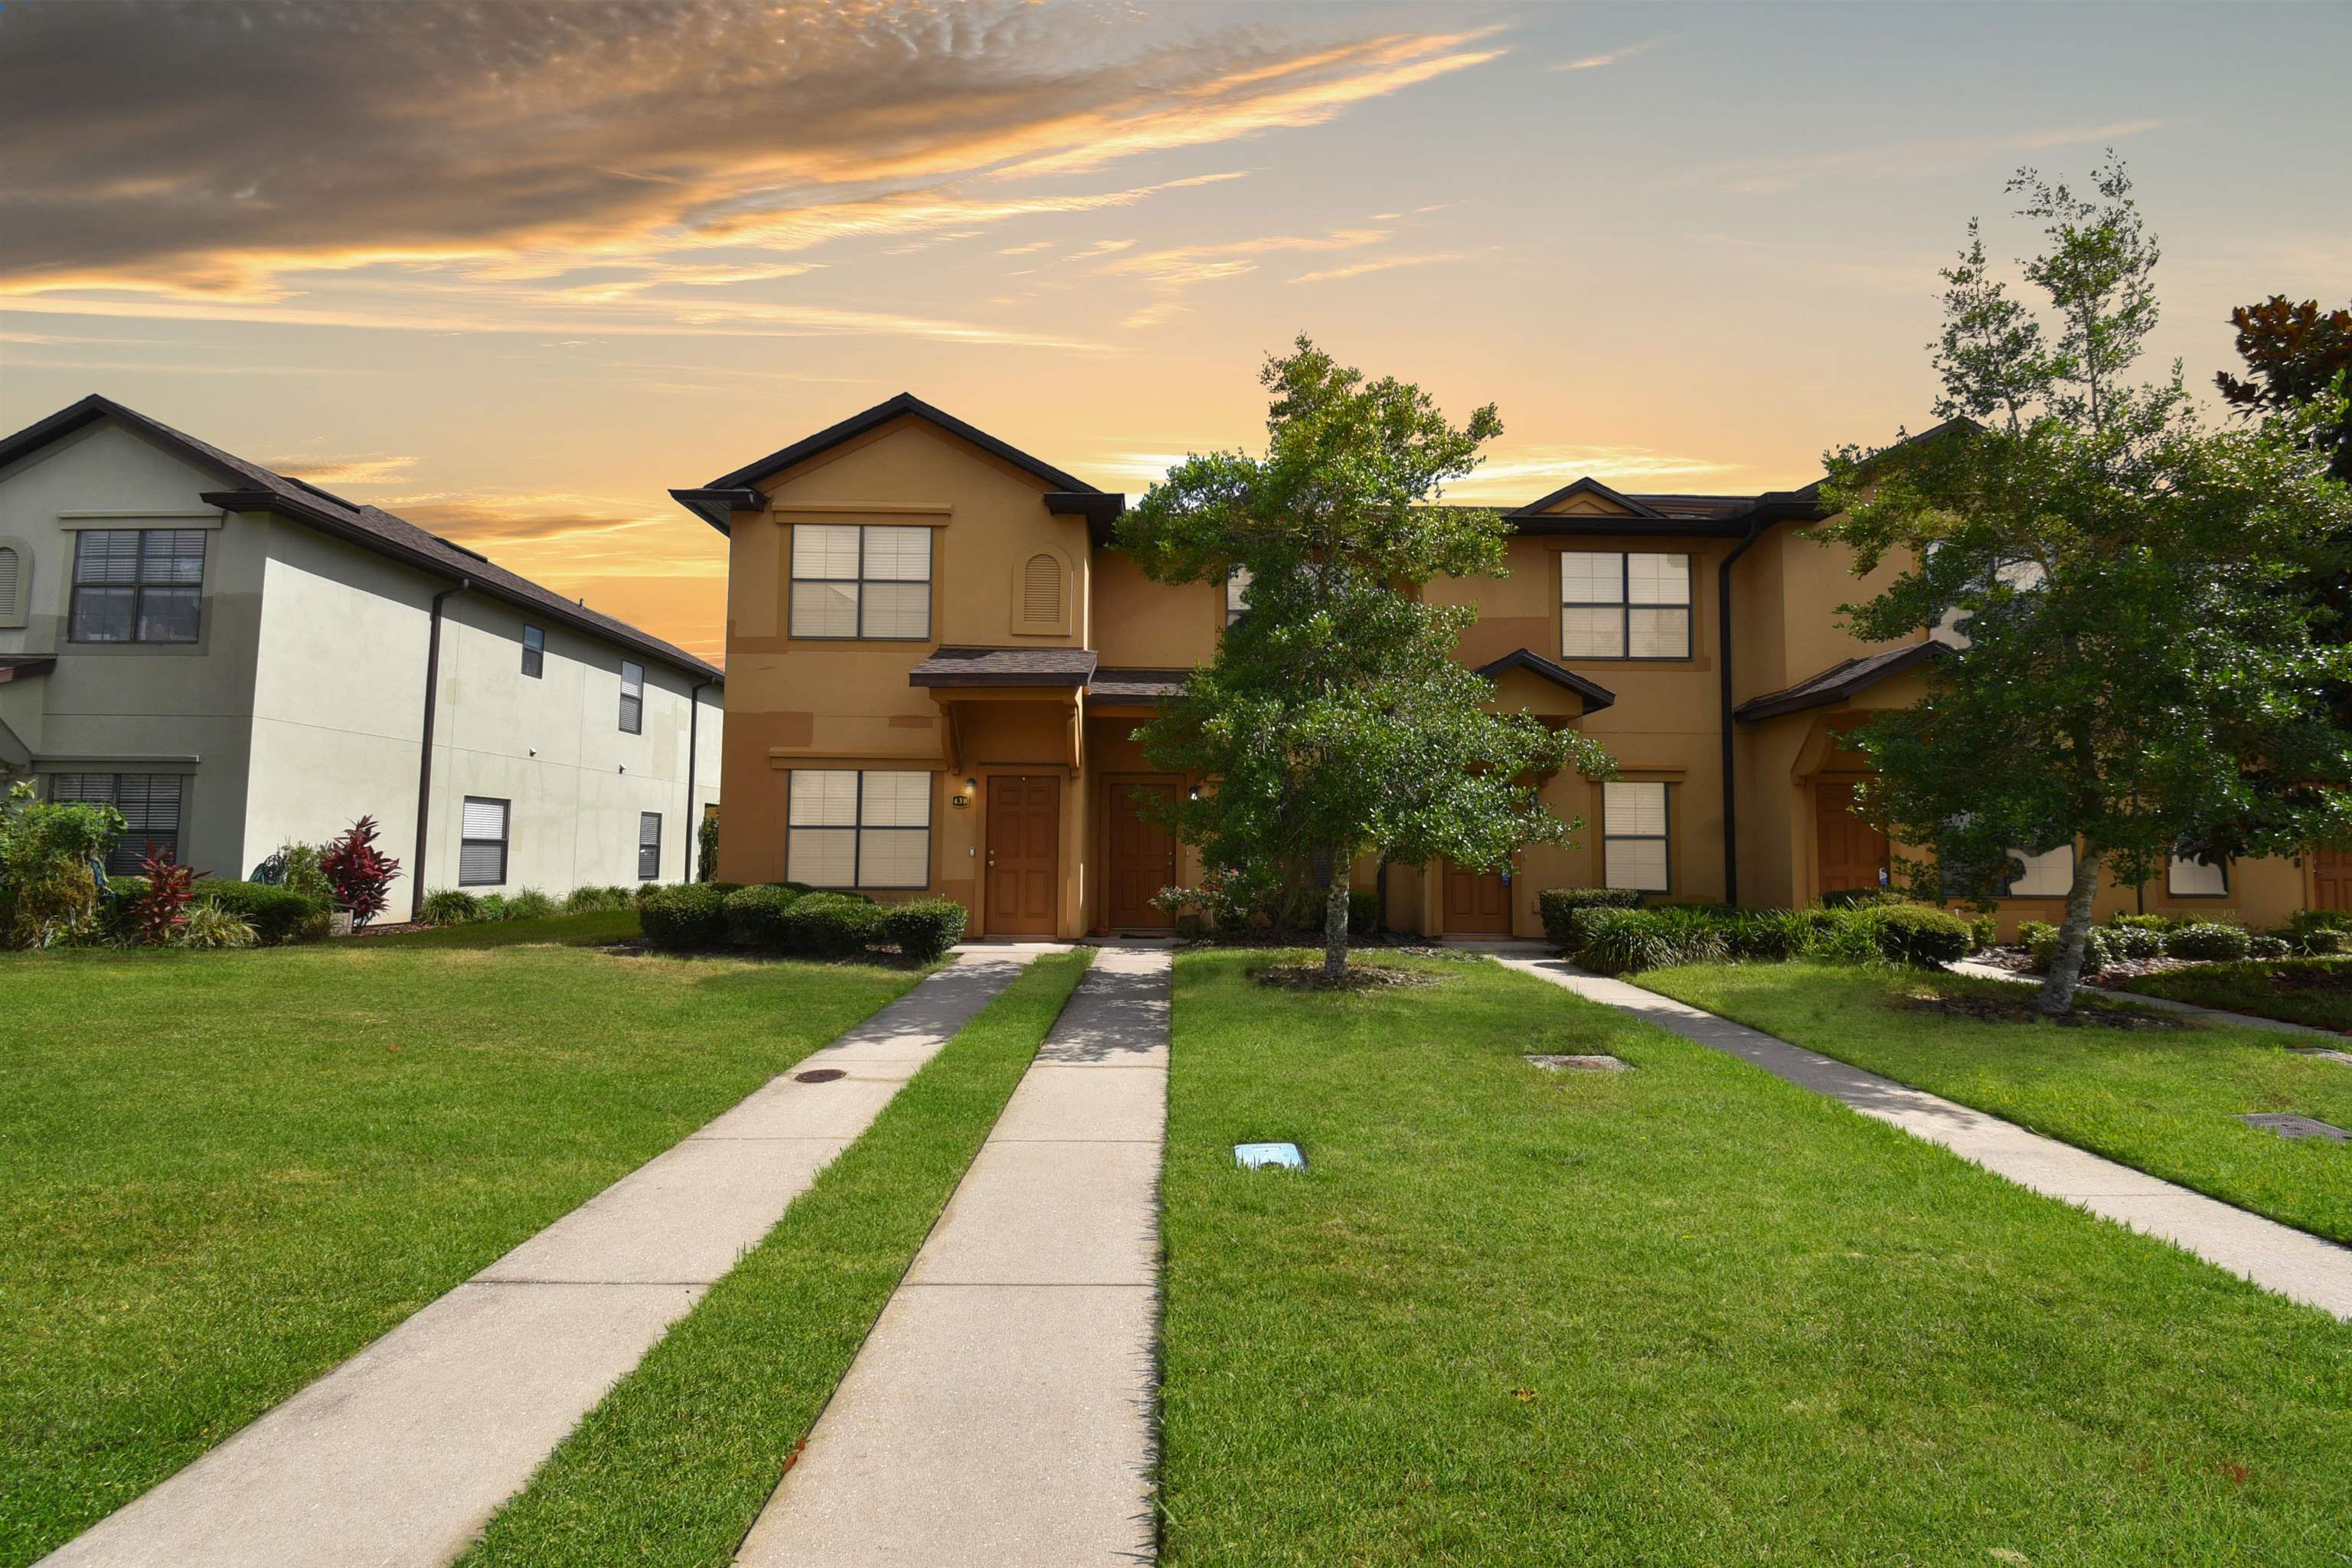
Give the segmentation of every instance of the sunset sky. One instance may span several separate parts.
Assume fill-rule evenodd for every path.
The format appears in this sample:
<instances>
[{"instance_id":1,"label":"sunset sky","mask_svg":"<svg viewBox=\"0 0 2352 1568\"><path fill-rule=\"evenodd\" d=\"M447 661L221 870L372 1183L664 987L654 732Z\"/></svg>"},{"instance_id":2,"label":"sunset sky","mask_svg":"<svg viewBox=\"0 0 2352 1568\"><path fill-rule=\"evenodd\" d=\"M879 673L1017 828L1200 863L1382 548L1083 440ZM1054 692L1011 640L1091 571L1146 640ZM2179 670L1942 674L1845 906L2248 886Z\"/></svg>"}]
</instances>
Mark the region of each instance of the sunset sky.
<instances>
[{"instance_id":1,"label":"sunset sky","mask_svg":"<svg viewBox=\"0 0 2352 1568\"><path fill-rule=\"evenodd\" d=\"M1305 331L1348 362L1420 381L1453 413L1496 401L1507 429L1465 499L1524 500L1587 472L1627 489L1750 490L1807 482L1823 448L1927 421L1940 266L1977 213L2005 257L2032 242L2000 188L2019 163L2080 178L2112 144L2165 246L2158 358L2182 357L2196 385L2231 363L2228 307L2270 294L2352 298L2352 7L1036 5L204 3L7 0L0 17L0 424L12 429L98 390L228 448L431 526L589 604L714 657L722 650L723 542L665 497L905 389L1105 488L1139 491L1176 456L1262 436L1257 360Z\"/></svg>"}]
</instances>

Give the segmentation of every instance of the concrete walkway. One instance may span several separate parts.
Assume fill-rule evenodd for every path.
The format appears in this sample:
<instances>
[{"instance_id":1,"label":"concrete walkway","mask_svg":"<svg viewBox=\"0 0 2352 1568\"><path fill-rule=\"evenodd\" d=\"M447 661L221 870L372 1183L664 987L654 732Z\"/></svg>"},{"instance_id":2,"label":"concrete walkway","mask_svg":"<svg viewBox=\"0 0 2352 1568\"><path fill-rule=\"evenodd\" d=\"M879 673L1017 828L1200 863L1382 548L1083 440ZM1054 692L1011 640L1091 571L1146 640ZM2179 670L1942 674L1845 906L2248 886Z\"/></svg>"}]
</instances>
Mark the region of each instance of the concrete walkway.
<instances>
[{"instance_id":1,"label":"concrete walkway","mask_svg":"<svg viewBox=\"0 0 2352 1568\"><path fill-rule=\"evenodd\" d=\"M816 1084L781 1075L717 1120L621 1180L43 1561L79 1568L425 1568L452 1560L596 1403L776 1221L786 1206L967 1020L1046 947L975 949L794 1068L841 1068L845 1077Z\"/></svg>"},{"instance_id":2,"label":"concrete walkway","mask_svg":"<svg viewBox=\"0 0 2352 1568\"><path fill-rule=\"evenodd\" d=\"M1685 1038L1742 1058L1782 1079L1824 1094L1951 1152L2017 1184L2171 1243L2260 1286L2345 1320L2352 1320L2352 1250L2254 1215L1949 1100L1895 1082L1624 982L1591 975L1560 960L1505 955L1497 961L1599 1002L1633 1013Z\"/></svg>"},{"instance_id":3,"label":"concrete walkway","mask_svg":"<svg viewBox=\"0 0 2352 1568\"><path fill-rule=\"evenodd\" d=\"M1157 1274L1157 1188L1164 1135L1171 952L1125 943L1102 949L809 1437L805 1450L751 1531L737 1561L759 1568L1084 1568L1151 1561L1154 1534L1149 1502Z\"/></svg>"},{"instance_id":4,"label":"concrete walkway","mask_svg":"<svg viewBox=\"0 0 2352 1568\"><path fill-rule=\"evenodd\" d=\"M2286 1021L2201 1005L2175 999L2080 983L2078 990L2088 994L2149 1008L2204 1018L2216 1024L2309 1037L2341 1046L2347 1037L2337 1032ZM2043 977L1962 958L1947 966L1954 973L1969 976L2040 986Z\"/></svg>"}]
</instances>

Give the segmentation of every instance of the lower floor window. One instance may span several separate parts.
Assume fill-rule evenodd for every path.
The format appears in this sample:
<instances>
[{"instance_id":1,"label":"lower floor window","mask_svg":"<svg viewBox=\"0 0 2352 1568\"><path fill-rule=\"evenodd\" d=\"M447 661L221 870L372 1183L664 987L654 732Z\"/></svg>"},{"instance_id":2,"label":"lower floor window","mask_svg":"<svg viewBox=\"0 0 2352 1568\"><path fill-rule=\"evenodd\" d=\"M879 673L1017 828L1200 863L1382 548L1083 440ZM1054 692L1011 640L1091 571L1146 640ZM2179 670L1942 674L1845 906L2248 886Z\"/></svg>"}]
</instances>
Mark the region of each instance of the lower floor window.
<instances>
[{"instance_id":1,"label":"lower floor window","mask_svg":"<svg viewBox=\"0 0 2352 1568\"><path fill-rule=\"evenodd\" d=\"M2208 861L2200 857L2174 856L2168 868L2167 889L2168 894L2177 897L2226 897L2229 890L2226 861Z\"/></svg>"},{"instance_id":2,"label":"lower floor window","mask_svg":"<svg viewBox=\"0 0 2352 1568\"><path fill-rule=\"evenodd\" d=\"M640 880L656 880L660 876L662 818L659 813L641 813L638 848L637 874Z\"/></svg>"},{"instance_id":3,"label":"lower floor window","mask_svg":"<svg viewBox=\"0 0 2352 1568\"><path fill-rule=\"evenodd\" d=\"M507 879L510 802L504 799L466 796L463 800L458 877L459 886L488 886L503 884Z\"/></svg>"},{"instance_id":4,"label":"lower floor window","mask_svg":"<svg viewBox=\"0 0 2352 1568\"><path fill-rule=\"evenodd\" d=\"M2073 845L2063 845L2036 854L2012 848L2010 857L2022 866L2022 873L2010 879L2000 893L2003 898L2066 897L2071 893L2075 872L2074 850Z\"/></svg>"},{"instance_id":5,"label":"lower floor window","mask_svg":"<svg viewBox=\"0 0 2352 1568\"><path fill-rule=\"evenodd\" d=\"M929 885L931 775L920 771L794 770L789 774L787 879L817 887L881 889L923 888Z\"/></svg>"},{"instance_id":6,"label":"lower floor window","mask_svg":"<svg viewBox=\"0 0 2352 1568\"><path fill-rule=\"evenodd\" d=\"M1611 782L1604 784L1602 805L1604 883L1609 888L1659 892L1669 891L1668 785L1662 782Z\"/></svg>"},{"instance_id":7,"label":"lower floor window","mask_svg":"<svg viewBox=\"0 0 2352 1568\"><path fill-rule=\"evenodd\" d=\"M126 829L106 859L105 869L110 876L140 874L150 847L178 862L184 782L180 774L98 773L58 773L51 778L50 795L54 801L111 805L125 817Z\"/></svg>"}]
</instances>

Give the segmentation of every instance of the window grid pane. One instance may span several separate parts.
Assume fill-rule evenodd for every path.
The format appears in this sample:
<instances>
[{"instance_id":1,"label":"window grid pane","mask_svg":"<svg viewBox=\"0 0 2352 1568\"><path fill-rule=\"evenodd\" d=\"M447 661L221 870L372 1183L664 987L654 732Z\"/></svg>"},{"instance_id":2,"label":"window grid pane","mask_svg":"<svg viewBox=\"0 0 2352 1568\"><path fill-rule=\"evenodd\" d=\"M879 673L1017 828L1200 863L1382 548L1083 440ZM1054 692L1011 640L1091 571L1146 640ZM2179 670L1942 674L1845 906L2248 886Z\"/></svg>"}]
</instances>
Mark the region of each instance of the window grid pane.
<instances>
[{"instance_id":1,"label":"window grid pane","mask_svg":"<svg viewBox=\"0 0 2352 1568\"><path fill-rule=\"evenodd\" d=\"M1687 557L1679 554L1635 553L1627 556L1628 601L1633 604L1687 605L1690 601Z\"/></svg>"},{"instance_id":2,"label":"window grid pane","mask_svg":"<svg viewBox=\"0 0 2352 1568\"><path fill-rule=\"evenodd\" d=\"M919 889L928 884L929 829L877 829L869 827L859 830L857 886L867 889Z\"/></svg>"},{"instance_id":3,"label":"window grid pane","mask_svg":"<svg viewBox=\"0 0 2352 1568\"><path fill-rule=\"evenodd\" d=\"M788 834L787 879L816 887L849 887L855 880L856 831L850 828L793 828Z\"/></svg>"},{"instance_id":4,"label":"window grid pane","mask_svg":"<svg viewBox=\"0 0 2352 1568\"><path fill-rule=\"evenodd\" d=\"M789 826L854 826L856 821L857 773L845 770L794 770L790 775L788 821Z\"/></svg>"},{"instance_id":5,"label":"window grid pane","mask_svg":"<svg viewBox=\"0 0 2352 1568\"><path fill-rule=\"evenodd\" d=\"M1628 611L1626 651L1633 658L1683 658L1690 656L1690 612L1686 609L1634 608Z\"/></svg>"},{"instance_id":6,"label":"window grid pane","mask_svg":"<svg viewBox=\"0 0 2352 1568\"><path fill-rule=\"evenodd\" d=\"M795 524L793 530L793 578L796 580L856 580L859 574L859 529L854 525Z\"/></svg>"},{"instance_id":7,"label":"window grid pane","mask_svg":"<svg viewBox=\"0 0 2352 1568\"><path fill-rule=\"evenodd\" d=\"M929 528L869 526L864 530L864 568L860 575L868 581L929 582L931 531Z\"/></svg>"},{"instance_id":8,"label":"window grid pane","mask_svg":"<svg viewBox=\"0 0 2352 1568\"><path fill-rule=\"evenodd\" d=\"M1562 604L1619 604L1624 601L1624 555L1617 552L1565 552L1560 556Z\"/></svg>"},{"instance_id":9,"label":"window grid pane","mask_svg":"<svg viewBox=\"0 0 2352 1568\"><path fill-rule=\"evenodd\" d=\"M2012 848L2009 854L2022 865L2022 874L2011 880L2003 895L2007 897L2063 897L2070 893L2075 868L2074 846L2065 845L2037 854Z\"/></svg>"},{"instance_id":10,"label":"window grid pane","mask_svg":"<svg viewBox=\"0 0 2352 1568\"><path fill-rule=\"evenodd\" d=\"M1625 654L1625 622L1619 609L1565 606L1562 610L1562 647L1564 658L1622 658Z\"/></svg>"},{"instance_id":11,"label":"window grid pane","mask_svg":"<svg viewBox=\"0 0 2352 1568\"><path fill-rule=\"evenodd\" d=\"M866 637L919 640L928 635L930 590L928 583L912 584L891 582L863 584L863 636Z\"/></svg>"},{"instance_id":12,"label":"window grid pane","mask_svg":"<svg viewBox=\"0 0 2352 1568\"><path fill-rule=\"evenodd\" d=\"M860 825L869 827L927 827L929 823L930 774L918 772L874 772L864 773Z\"/></svg>"}]
</instances>

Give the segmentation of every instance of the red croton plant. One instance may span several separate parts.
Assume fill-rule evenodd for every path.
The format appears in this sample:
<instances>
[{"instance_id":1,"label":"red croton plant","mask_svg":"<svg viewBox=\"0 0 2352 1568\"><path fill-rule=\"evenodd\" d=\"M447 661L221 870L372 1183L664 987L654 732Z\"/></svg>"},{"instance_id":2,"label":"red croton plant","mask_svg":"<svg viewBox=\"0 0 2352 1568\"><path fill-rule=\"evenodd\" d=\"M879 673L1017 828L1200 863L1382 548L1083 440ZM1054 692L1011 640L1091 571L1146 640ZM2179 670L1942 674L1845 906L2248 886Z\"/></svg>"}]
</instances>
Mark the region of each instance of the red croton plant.
<instances>
[{"instance_id":1,"label":"red croton plant","mask_svg":"<svg viewBox=\"0 0 2352 1568\"><path fill-rule=\"evenodd\" d=\"M378 828L372 816L362 816L348 830L331 843L320 857L320 867L332 888L337 903L351 911L355 925L364 925L387 907L389 886L400 872L400 863L374 847Z\"/></svg>"},{"instance_id":2,"label":"red croton plant","mask_svg":"<svg viewBox=\"0 0 2352 1568\"><path fill-rule=\"evenodd\" d=\"M173 850L168 847L159 847L149 842L142 865L142 874L146 879L146 888L126 901L127 924L138 942L160 946L169 942L185 919L185 910L194 897L194 882L203 874L175 861Z\"/></svg>"}]
</instances>

